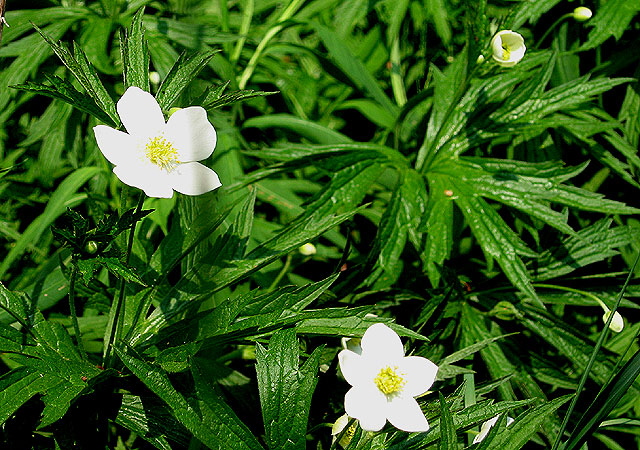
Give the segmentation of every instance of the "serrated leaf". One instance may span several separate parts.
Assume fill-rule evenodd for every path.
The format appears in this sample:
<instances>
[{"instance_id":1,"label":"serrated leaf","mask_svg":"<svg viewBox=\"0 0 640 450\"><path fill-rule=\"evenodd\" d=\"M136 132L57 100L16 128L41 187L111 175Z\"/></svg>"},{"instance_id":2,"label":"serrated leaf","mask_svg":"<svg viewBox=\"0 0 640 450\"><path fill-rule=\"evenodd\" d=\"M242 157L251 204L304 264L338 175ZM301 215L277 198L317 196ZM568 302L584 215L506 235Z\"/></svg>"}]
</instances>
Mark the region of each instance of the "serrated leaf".
<instances>
[{"instance_id":1,"label":"serrated leaf","mask_svg":"<svg viewBox=\"0 0 640 450\"><path fill-rule=\"evenodd\" d=\"M156 95L156 99L158 103L163 110L168 110L174 103L178 97L187 86L218 52L218 50L210 50L208 51L195 53L190 56L186 53L182 53L165 78L160 86Z\"/></svg>"},{"instance_id":2,"label":"serrated leaf","mask_svg":"<svg viewBox=\"0 0 640 450\"><path fill-rule=\"evenodd\" d=\"M194 408L184 396L174 388L166 373L157 366L148 363L132 356L116 348L116 352L128 369L154 393L165 402L177 420L205 445L211 448L227 448L231 450L262 450L262 448L247 428L235 415L228 406L221 401L217 404L219 413L224 410L225 414L214 414L210 407L211 401L203 400L200 404L200 411ZM196 372L193 379L201 383ZM210 396L207 391L204 396Z\"/></svg>"},{"instance_id":3,"label":"serrated leaf","mask_svg":"<svg viewBox=\"0 0 640 450\"><path fill-rule=\"evenodd\" d=\"M581 46L579 50L585 50L594 48L605 42L608 38L613 36L617 41L621 38L623 33L627 30L632 19L640 10L640 6L637 2L625 0L610 0L600 5L600 6L595 12L594 17L590 19L587 25L593 27L590 33L587 42Z\"/></svg>"},{"instance_id":4,"label":"serrated leaf","mask_svg":"<svg viewBox=\"0 0 640 450\"><path fill-rule=\"evenodd\" d=\"M275 94L279 91L266 91L244 90L237 90L223 94L218 94L215 90L207 96L202 106L206 109L213 109L241 102L253 98L266 96Z\"/></svg>"},{"instance_id":5,"label":"serrated leaf","mask_svg":"<svg viewBox=\"0 0 640 450\"><path fill-rule=\"evenodd\" d=\"M441 414L440 419L440 440L438 446L438 450L448 450L457 448L456 428L453 419L451 412L442 393L439 393L439 401Z\"/></svg>"},{"instance_id":6,"label":"serrated leaf","mask_svg":"<svg viewBox=\"0 0 640 450\"><path fill-rule=\"evenodd\" d=\"M136 86L147 92L150 92L149 81L149 53L146 41L144 37L144 27L142 21L144 13L144 7L141 7L133 17L131 24L120 40L120 45L122 53L124 83L125 87Z\"/></svg>"},{"instance_id":7,"label":"serrated leaf","mask_svg":"<svg viewBox=\"0 0 640 450\"><path fill-rule=\"evenodd\" d=\"M50 46L63 63L71 72L98 106L111 118L111 122L119 124L120 120L113 100L98 77L95 71L87 59L83 51L74 44L73 54L65 47L57 43L43 31L36 27L38 32Z\"/></svg>"},{"instance_id":8,"label":"serrated leaf","mask_svg":"<svg viewBox=\"0 0 640 450\"><path fill-rule=\"evenodd\" d=\"M310 356L302 367L298 368L299 360L299 346L294 329L285 329L274 333L269 342L268 351L258 343L256 350L256 370L266 438L269 448L274 449L295 449L304 450L306 446L306 434L308 417L312 396L317 380L317 373L321 351L321 348L316 349Z\"/></svg>"}]
</instances>

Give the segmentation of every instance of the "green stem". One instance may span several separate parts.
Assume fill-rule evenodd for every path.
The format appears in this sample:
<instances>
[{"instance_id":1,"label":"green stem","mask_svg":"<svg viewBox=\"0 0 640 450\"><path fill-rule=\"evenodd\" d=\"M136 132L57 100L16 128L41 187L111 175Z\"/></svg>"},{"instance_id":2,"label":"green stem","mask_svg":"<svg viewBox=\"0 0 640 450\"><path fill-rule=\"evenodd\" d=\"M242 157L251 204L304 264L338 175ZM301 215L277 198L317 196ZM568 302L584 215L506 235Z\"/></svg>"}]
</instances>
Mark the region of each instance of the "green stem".
<instances>
[{"instance_id":1,"label":"green stem","mask_svg":"<svg viewBox=\"0 0 640 450\"><path fill-rule=\"evenodd\" d=\"M72 323L77 344L79 351L81 355L82 359L87 360L87 355L82 341L75 304L75 286L77 275L78 270L75 264L75 261L72 261L72 266L69 285L69 305Z\"/></svg>"},{"instance_id":2,"label":"green stem","mask_svg":"<svg viewBox=\"0 0 640 450\"><path fill-rule=\"evenodd\" d=\"M241 76L238 83L239 89L244 89L246 86L255 69L259 58L272 38L281 31L284 27L283 23L292 17L295 12L301 7L305 0L293 0L282 13L276 25L269 29L257 47Z\"/></svg>"},{"instance_id":3,"label":"green stem","mask_svg":"<svg viewBox=\"0 0 640 450\"><path fill-rule=\"evenodd\" d=\"M553 446L551 450L558 450L562 437L567 427L570 418L574 410L580 395L583 390L590 372L595 362L597 355L601 348L608 333L610 325L613 319L613 316L617 310L620 304L627 287L635 271L636 266L640 257L639 252L630 270L627 278L617 298L609 318L598 338L584 372L581 377L575 394L564 417L559 431Z\"/></svg>"},{"instance_id":4,"label":"green stem","mask_svg":"<svg viewBox=\"0 0 640 450\"><path fill-rule=\"evenodd\" d=\"M115 299L115 303L112 307L112 313L110 319L108 341L105 350L103 366L107 368L111 367L113 363L113 344L118 341L121 330L120 323L122 322L125 309L125 294L126 282L123 276L120 280L118 295ZM131 226L129 234L127 248L125 256L125 263L129 263L135 236L136 221ZM144 193L141 192L135 212L138 213L142 208L145 197Z\"/></svg>"},{"instance_id":5,"label":"green stem","mask_svg":"<svg viewBox=\"0 0 640 450\"><path fill-rule=\"evenodd\" d=\"M546 31L543 35L535 44L533 48L537 50L544 40L545 40L552 30L556 28L561 22L567 18L571 17L574 15L571 13L567 13L556 20Z\"/></svg>"},{"instance_id":6,"label":"green stem","mask_svg":"<svg viewBox=\"0 0 640 450\"><path fill-rule=\"evenodd\" d=\"M289 269L291 265L292 257L291 255L287 255L285 262L283 267L271 284L268 290L269 291L271 291L275 289L284 276L285 276Z\"/></svg>"}]
</instances>

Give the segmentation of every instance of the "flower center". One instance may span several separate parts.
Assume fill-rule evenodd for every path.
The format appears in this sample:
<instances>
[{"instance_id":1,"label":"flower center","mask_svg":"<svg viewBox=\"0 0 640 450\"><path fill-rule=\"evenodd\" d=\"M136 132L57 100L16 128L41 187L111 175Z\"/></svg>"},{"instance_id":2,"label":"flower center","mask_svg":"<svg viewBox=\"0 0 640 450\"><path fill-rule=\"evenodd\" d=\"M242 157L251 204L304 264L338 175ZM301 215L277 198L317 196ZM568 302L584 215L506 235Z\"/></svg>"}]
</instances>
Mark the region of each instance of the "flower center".
<instances>
[{"instance_id":1,"label":"flower center","mask_svg":"<svg viewBox=\"0 0 640 450\"><path fill-rule=\"evenodd\" d=\"M510 59L510 55L511 51L510 46L506 44L503 41L502 46L503 52L502 59L506 61Z\"/></svg>"},{"instance_id":2,"label":"flower center","mask_svg":"<svg viewBox=\"0 0 640 450\"><path fill-rule=\"evenodd\" d=\"M148 160L162 169L169 171L181 162L177 159L178 154L177 150L170 141L161 136L157 136L149 140L145 146L145 155Z\"/></svg>"},{"instance_id":3,"label":"flower center","mask_svg":"<svg viewBox=\"0 0 640 450\"><path fill-rule=\"evenodd\" d=\"M374 382L380 391L386 395L388 395L400 391L406 383L402 373L398 372L398 367L396 366L392 367L388 366L381 369L377 376L374 378Z\"/></svg>"}]
</instances>

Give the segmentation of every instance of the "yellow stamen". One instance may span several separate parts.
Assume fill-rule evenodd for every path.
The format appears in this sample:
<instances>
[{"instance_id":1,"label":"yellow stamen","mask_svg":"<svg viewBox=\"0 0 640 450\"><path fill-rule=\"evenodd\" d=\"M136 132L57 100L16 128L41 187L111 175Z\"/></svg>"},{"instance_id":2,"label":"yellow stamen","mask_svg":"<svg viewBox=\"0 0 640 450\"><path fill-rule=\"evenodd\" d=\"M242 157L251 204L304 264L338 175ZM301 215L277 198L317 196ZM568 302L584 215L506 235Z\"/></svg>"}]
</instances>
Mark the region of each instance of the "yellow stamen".
<instances>
[{"instance_id":1,"label":"yellow stamen","mask_svg":"<svg viewBox=\"0 0 640 450\"><path fill-rule=\"evenodd\" d=\"M398 366L390 367L388 366L380 370L379 374L375 377L374 382L380 391L386 395L388 395L400 391L406 383L406 381L403 377L404 374L398 372Z\"/></svg>"},{"instance_id":2,"label":"yellow stamen","mask_svg":"<svg viewBox=\"0 0 640 450\"><path fill-rule=\"evenodd\" d=\"M177 159L178 154L177 150L170 141L161 136L157 136L149 140L145 146L145 155L148 160L162 169L167 170L171 170L181 162Z\"/></svg>"},{"instance_id":3,"label":"yellow stamen","mask_svg":"<svg viewBox=\"0 0 640 450\"><path fill-rule=\"evenodd\" d=\"M507 45L503 43L502 45L503 53L503 60L508 61L510 58L510 47Z\"/></svg>"}]
</instances>

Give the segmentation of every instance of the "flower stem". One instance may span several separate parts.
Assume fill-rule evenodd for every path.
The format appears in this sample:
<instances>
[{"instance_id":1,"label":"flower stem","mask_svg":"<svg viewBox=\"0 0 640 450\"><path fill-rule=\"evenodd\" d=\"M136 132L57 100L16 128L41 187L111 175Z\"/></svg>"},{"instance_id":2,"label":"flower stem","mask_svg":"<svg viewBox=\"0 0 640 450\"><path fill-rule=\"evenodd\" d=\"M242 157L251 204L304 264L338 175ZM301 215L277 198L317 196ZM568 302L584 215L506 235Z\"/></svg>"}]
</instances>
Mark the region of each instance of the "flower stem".
<instances>
[{"instance_id":1,"label":"flower stem","mask_svg":"<svg viewBox=\"0 0 640 450\"><path fill-rule=\"evenodd\" d=\"M78 349L81 355L82 359L87 360L87 355L82 341L75 304L75 285L77 277L78 270L75 264L72 263L72 266L69 284L69 305L71 318Z\"/></svg>"},{"instance_id":2,"label":"flower stem","mask_svg":"<svg viewBox=\"0 0 640 450\"><path fill-rule=\"evenodd\" d=\"M568 18L573 16L573 14L572 13L568 13L558 18L546 31L543 35L536 43L533 48L537 50L544 40L545 40L552 30L553 30L564 20Z\"/></svg>"},{"instance_id":3,"label":"flower stem","mask_svg":"<svg viewBox=\"0 0 640 450\"><path fill-rule=\"evenodd\" d=\"M125 302L125 296L126 280L122 276L120 280L118 294L115 299L115 303L112 307L108 325L109 329L103 360L103 366L107 368L111 367L113 363L113 346L118 340L121 329L120 324L124 320ZM131 226L128 239L127 248L125 256L125 263L129 263L135 236L135 229L137 222L134 222ZM138 213L142 208L145 197L141 192L135 212Z\"/></svg>"}]
</instances>

